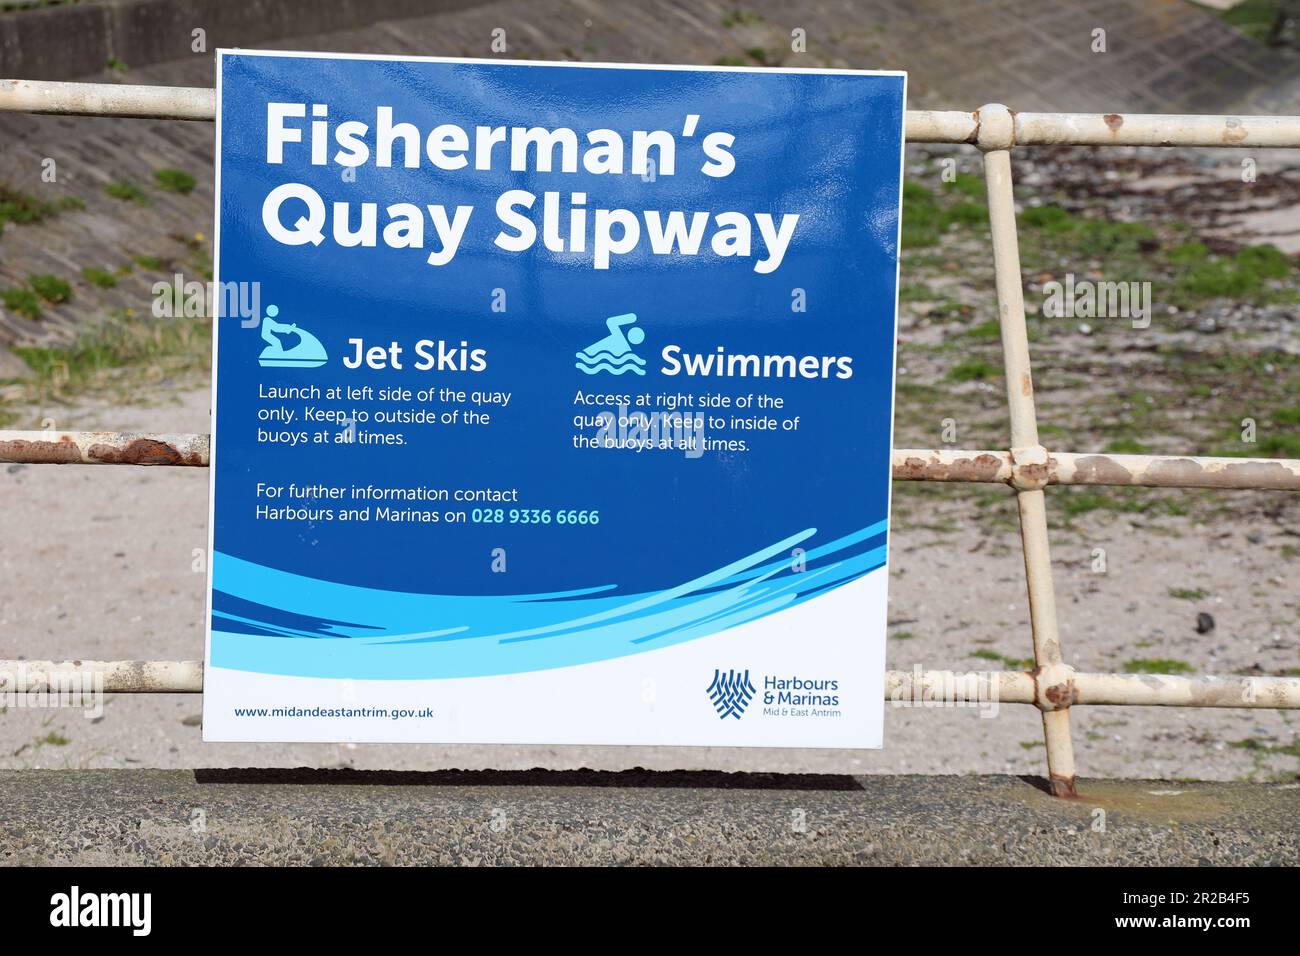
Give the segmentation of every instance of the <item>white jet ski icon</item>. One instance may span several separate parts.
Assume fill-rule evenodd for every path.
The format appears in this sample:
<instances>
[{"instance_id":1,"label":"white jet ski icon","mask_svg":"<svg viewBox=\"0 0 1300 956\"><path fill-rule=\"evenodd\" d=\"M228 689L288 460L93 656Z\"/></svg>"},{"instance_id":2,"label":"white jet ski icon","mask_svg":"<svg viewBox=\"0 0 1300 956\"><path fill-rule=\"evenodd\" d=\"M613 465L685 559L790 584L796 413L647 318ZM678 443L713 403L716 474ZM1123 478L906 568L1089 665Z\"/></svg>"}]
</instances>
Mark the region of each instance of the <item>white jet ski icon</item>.
<instances>
[{"instance_id":1,"label":"white jet ski icon","mask_svg":"<svg viewBox=\"0 0 1300 956\"><path fill-rule=\"evenodd\" d=\"M295 367L312 368L321 366L327 361L328 355L321 342L312 334L293 323L286 324L273 321L279 312L277 305L269 305L262 323L260 337L269 344L259 354L259 365L263 367ZM278 335L295 335L298 342L287 350Z\"/></svg>"}]
</instances>

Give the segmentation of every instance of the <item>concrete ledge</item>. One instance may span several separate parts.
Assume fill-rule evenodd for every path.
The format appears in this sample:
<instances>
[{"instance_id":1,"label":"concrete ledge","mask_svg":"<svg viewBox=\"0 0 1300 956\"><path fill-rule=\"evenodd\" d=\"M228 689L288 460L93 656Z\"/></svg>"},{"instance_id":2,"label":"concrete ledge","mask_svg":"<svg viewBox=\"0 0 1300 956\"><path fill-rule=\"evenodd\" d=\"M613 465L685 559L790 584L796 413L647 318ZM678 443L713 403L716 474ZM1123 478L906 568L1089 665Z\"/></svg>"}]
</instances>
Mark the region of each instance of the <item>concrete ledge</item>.
<instances>
[{"instance_id":1,"label":"concrete ledge","mask_svg":"<svg viewBox=\"0 0 1300 956\"><path fill-rule=\"evenodd\" d=\"M1037 780L991 776L799 776L754 774L551 771L504 772L204 771L0 771L0 862L12 865L256 864L1021 864L1200 865L1300 863L1300 786L1084 780L1077 802L1050 798Z\"/></svg>"},{"instance_id":2,"label":"concrete ledge","mask_svg":"<svg viewBox=\"0 0 1300 956\"><path fill-rule=\"evenodd\" d=\"M423 16L470 6L485 0L100 0L96 2L23 10L0 15L0 78L64 80L100 73L112 57L132 67L195 56L210 56L218 47L249 46L282 38L351 29L388 19ZM197 54L192 51L192 31L198 27L206 31L206 53Z\"/></svg>"}]
</instances>

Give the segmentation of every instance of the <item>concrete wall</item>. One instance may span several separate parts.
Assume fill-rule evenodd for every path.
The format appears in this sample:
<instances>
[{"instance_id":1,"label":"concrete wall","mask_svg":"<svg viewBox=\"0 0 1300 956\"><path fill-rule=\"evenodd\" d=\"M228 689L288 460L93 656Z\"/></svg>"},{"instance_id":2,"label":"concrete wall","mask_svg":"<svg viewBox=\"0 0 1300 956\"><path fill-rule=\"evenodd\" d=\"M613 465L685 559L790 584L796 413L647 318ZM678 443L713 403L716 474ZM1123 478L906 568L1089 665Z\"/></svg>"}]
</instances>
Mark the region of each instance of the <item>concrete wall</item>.
<instances>
[{"instance_id":1,"label":"concrete wall","mask_svg":"<svg viewBox=\"0 0 1300 956\"><path fill-rule=\"evenodd\" d=\"M0 15L0 78L68 80L100 73L112 57L132 67L192 56L192 30L204 28L208 53L219 47L252 46L281 38L352 29L382 20L426 15L471 6L483 0L102 0L95 2L23 10Z\"/></svg>"}]
</instances>

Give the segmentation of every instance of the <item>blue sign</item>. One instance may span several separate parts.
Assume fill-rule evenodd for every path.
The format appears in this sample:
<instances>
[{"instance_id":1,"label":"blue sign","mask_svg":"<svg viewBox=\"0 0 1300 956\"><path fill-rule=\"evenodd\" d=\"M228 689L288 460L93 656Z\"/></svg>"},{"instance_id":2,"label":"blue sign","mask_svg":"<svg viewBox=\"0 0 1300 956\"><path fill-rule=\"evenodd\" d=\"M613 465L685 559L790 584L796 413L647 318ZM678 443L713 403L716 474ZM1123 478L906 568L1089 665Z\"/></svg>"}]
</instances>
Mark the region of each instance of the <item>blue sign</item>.
<instances>
[{"instance_id":1,"label":"blue sign","mask_svg":"<svg viewBox=\"0 0 1300 956\"><path fill-rule=\"evenodd\" d=\"M881 745L892 404L905 76L889 73L497 62L221 50L218 81L216 290L226 303L215 343L212 555L204 730L206 740L325 740L869 747Z\"/></svg>"}]
</instances>

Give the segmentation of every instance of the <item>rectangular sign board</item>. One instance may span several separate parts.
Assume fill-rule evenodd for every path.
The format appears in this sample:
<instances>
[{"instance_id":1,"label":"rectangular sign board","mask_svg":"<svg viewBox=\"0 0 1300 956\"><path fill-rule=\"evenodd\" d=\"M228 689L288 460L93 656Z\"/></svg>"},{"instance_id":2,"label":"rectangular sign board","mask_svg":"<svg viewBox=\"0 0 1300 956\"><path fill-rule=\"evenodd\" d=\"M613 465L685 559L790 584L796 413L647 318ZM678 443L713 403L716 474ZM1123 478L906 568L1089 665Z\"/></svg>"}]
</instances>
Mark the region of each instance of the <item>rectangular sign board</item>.
<instances>
[{"instance_id":1,"label":"rectangular sign board","mask_svg":"<svg viewBox=\"0 0 1300 956\"><path fill-rule=\"evenodd\" d=\"M205 740L880 747L882 734L891 435L905 75L869 72L528 63L221 50L217 102L216 333L209 611L203 724Z\"/></svg>"}]
</instances>

